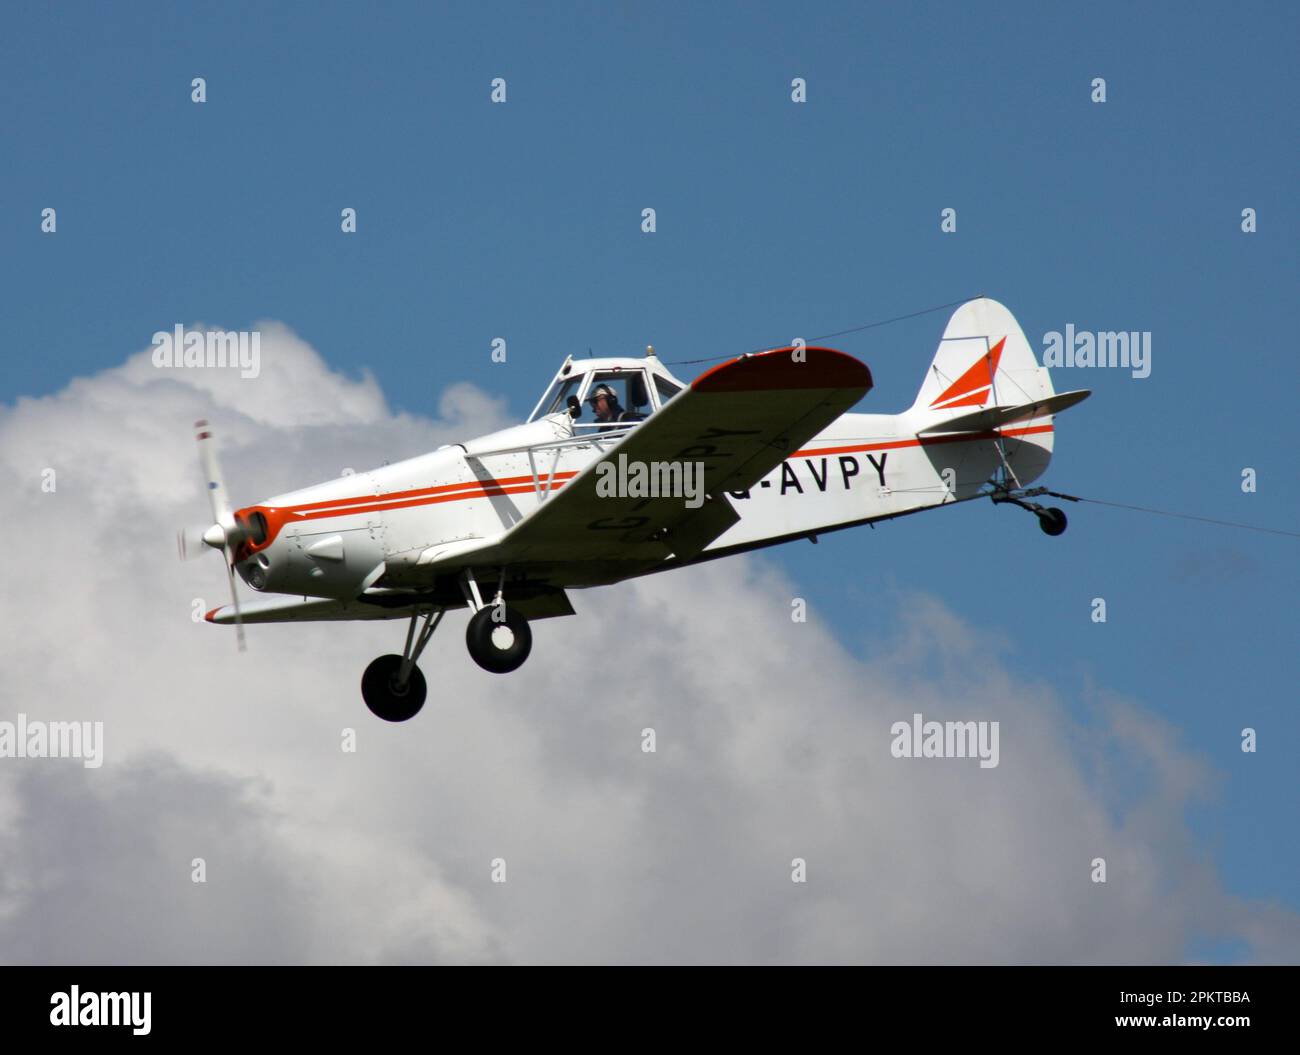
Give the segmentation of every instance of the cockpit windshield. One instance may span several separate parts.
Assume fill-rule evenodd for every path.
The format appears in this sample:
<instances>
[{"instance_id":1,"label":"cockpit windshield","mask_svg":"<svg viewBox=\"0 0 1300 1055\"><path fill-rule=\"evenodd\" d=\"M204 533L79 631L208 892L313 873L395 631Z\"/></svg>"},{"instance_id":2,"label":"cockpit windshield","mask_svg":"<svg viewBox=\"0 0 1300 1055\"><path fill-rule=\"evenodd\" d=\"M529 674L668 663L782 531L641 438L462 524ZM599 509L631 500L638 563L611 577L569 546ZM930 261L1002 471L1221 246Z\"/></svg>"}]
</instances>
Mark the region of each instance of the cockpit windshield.
<instances>
[{"instance_id":1,"label":"cockpit windshield","mask_svg":"<svg viewBox=\"0 0 1300 1055\"><path fill-rule=\"evenodd\" d=\"M640 370L614 370L595 372L586 395L586 402L591 408L596 421L602 423L630 422L642 420L653 410L645 381L645 373Z\"/></svg>"},{"instance_id":2,"label":"cockpit windshield","mask_svg":"<svg viewBox=\"0 0 1300 1055\"><path fill-rule=\"evenodd\" d=\"M532 421L552 414L563 412L566 408L569 396L576 396L584 376L580 374L576 376L557 380L539 405L537 410L533 417Z\"/></svg>"},{"instance_id":3,"label":"cockpit windshield","mask_svg":"<svg viewBox=\"0 0 1300 1055\"><path fill-rule=\"evenodd\" d=\"M682 390L680 384L636 361L623 365L617 361L603 360L573 372L567 363L530 416L529 422L569 412L571 399L581 401L571 416L576 429L603 428L616 423L635 423L648 417Z\"/></svg>"}]
</instances>

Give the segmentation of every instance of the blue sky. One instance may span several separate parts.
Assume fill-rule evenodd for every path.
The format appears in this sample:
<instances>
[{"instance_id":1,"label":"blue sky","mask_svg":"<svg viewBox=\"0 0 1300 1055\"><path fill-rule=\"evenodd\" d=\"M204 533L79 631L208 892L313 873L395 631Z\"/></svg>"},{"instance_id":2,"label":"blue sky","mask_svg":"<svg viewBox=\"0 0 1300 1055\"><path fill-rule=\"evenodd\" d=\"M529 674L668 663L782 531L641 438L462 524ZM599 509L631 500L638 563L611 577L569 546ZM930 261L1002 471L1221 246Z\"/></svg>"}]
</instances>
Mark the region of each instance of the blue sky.
<instances>
[{"instance_id":1,"label":"blue sky","mask_svg":"<svg viewBox=\"0 0 1300 1055\"><path fill-rule=\"evenodd\" d=\"M1295 8L1274 4L1206 5L707 5L218 5L9 5L0 17L0 111L6 144L0 178L2 401L54 392L147 346L153 331L199 320L233 329L283 319L339 370L374 373L393 406L424 414L448 383L465 380L504 396L522 419L565 354L638 352L652 342L665 360L696 359L841 329L986 292L1015 311L1033 347L1062 328L1151 331L1154 368L1145 380L1117 370L1060 370L1055 385L1097 393L1062 419L1048 485L1075 494L1292 529L1297 522L1294 314L1297 277ZM1053 541L1017 510L973 505L771 551L852 651L888 649L898 605L914 590L932 594L1005 641L1010 664L1056 688L1084 720L1097 691L1128 695L1166 719L1181 744L1208 757L1224 777L1196 821L1232 892L1300 905L1300 850L1295 839L1296 619L1300 541L1089 506L1070 507L1071 531ZM860 409L888 412L910 405L947 316L941 312L829 342L866 360L877 382ZM358 234L339 233L341 208L358 210ZM40 234L39 213L58 209L58 235ZM508 104L490 104L489 81L507 79ZM1258 754L1240 752L1242 727L1258 729ZM807 78L808 103L790 102L791 78ZM490 341L508 339L508 364L490 362ZM206 77L208 102L190 102L192 77ZM941 209L957 209L957 233L940 233ZM1104 627L1088 618L1095 596L1109 604ZM1090 102L1091 78L1106 78L1108 101ZM1242 494L1239 474L1255 467L1259 492ZM657 209L657 233L640 232L644 207ZM1258 233L1240 231L1245 207L1257 209Z\"/></svg>"}]
</instances>

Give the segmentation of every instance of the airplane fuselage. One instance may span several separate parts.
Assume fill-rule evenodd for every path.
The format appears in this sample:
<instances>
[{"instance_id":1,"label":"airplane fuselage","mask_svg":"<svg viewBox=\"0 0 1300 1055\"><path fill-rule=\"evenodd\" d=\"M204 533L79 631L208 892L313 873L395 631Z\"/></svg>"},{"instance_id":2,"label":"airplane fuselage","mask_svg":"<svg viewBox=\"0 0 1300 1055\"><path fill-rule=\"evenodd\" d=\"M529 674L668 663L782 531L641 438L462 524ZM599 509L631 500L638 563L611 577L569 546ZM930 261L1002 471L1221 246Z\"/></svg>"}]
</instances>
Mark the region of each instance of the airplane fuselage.
<instances>
[{"instance_id":1,"label":"airplane fuselage","mask_svg":"<svg viewBox=\"0 0 1300 1055\"><path fill-rule=\"evenodd\" d=\"M281 495L238 512L242 519L259 512L267 522L264 542L246 546L237 565L244 579L261 591L349 600L380 582L388 588L418 588L428 583L420 568L504 532L551 497L612 445L614 438L592 433L573 437L565 415L557 414L460 444ZM993 433L920 437L910 416L848 413L790 455L755 486L726 495L741 518L691 559L699 560L974 498L999 465ZM627 577L626 572L595 563L555 569L546 575L550 586L569 588L603 584ZM1005 438L1034 434L1036 445L1050 444L1051 423L1002 430ZM668 552L661 565L634 572L643 575L682 563Z\"/></svg>"}]
</instances>

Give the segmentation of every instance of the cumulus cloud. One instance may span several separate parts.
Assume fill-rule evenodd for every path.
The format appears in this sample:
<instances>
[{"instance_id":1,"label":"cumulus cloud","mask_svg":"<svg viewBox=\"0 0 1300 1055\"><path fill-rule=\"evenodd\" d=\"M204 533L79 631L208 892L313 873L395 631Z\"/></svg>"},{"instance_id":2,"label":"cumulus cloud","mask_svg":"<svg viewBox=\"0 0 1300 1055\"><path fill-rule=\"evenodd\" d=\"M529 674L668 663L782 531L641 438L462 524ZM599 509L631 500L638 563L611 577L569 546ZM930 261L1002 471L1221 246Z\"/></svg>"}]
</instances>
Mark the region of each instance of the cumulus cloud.
<instances>
[{"instance_id":1,"label":"cumulus cloud","mask_svg":"<svg viewBox=\"0 0 1300 1055\"><path fill-rule=\"evenodd\" d=\"M509 425L504 404L465 384L448 386L430 417L392 414L372 377L342 377L285 326L263 323L261 376L155 369L147 351L51 396L0 408L0 486L8 525L32 542L0 572L14 618L0 641L0 719L103 720L106 762L96 771L65 760L0 760L0 956L15 962L1177 962L1196 941L1239 942L1254 959L1294 959L1300 943L1296 913L1228 894L1185 816L1216 776L1138 702L1093 692L1090 723L1080 726L1052 688L1024 677L997 637L967 625L933 598L899 598L895 638L885 647L846 651L817 619L790 621L793 586L766 557L738 558L575 596L578 617L537 623L531 660L507 678L482 673L463 651L463 615L449 616L422 660L432 697L414 722L394 727L371 718L358 697L359 674L372 656L400 649L403 623L253 626L248 653L236 654L232 632L190 618L224 599L220 560L175 561L173 528L203 521L206 509L190 425L204 417L218 430L228 486L241 503ZM920 711L928 718L1000 721L1000 765L890 757L890 725ZM1090 882L1094 857L1107 859L1107 884ZM791 883L792 859L806 859L808 882ZM204 858L208 882L191 883L193 859ZM490 882L495 858L505 859L507 883ZM655 729L657 752L641 752L645 728ZM356 730L357 752L340 750L346 729ZM57 472L53 494L40 487L46 468Z\"/></svg>"}]
</instances>

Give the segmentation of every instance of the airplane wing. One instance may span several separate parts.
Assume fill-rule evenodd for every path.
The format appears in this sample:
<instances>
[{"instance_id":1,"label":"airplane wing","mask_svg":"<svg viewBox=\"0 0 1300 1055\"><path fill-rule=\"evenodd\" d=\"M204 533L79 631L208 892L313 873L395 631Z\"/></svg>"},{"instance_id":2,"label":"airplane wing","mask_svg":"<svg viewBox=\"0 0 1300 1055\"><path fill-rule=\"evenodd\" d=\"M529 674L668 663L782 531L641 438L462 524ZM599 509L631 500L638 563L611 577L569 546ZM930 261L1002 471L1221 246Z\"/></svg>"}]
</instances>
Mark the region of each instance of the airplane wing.
<instances>
[{"instance_id":1,"label":"airplane wing","mask_svg":"<svg viewBox=\"0 0 1300 1055\"><path fill-rule=\"evenodd\" d=\"M245 624L314 621L392 618L393 614L387 609L356 600L350 601L289 596L277 596L257 599L241 604L241 621ZM236 622L234 606L226 605L208 611L205 616L206 621L221 625L231 625Z\"/></svg>"},{"instance_id":2,"label":"airplane wing","mask_svg":"<svg viewBox=\"0 0 1300 1055\"><path fill-rule=\"evenodd\" d=\"M316 621L343 621L406 618L431 606L431 598L395 596L392 591L368 591L357 598L347 601L312 597L280 596L258 598L241 604L241 620L244 625L256 624ZM535 595L512 600L512 606L531 621L575 614L563 590L549 590ZM234 625L236 620L233 604L211 609L205 616L206 621L221 625ZM458 596L449 604L433 601L433 607L460 607Z\"/></svg>"},{"instance_id":3,"label":"airplane wing","mask_svg":"<svg viewBox=\"0 0 1300 1055\"><path fill-rule=\"evenodd\" d=\"M658 563L671 556L692 557L740 518L724 495L752 486L859 400L873 386L869 368L853 357L831 349L807 346L797 361L789 348L743 356L713 368L571 480L496 540L450 550L429 550L420 562L437 573L466 566L549 564L569 562ZM611 497L601 478L632 464L671 463L699 465L704 502L690 509L683 497Z\"/></svg>"}]
</instances>

